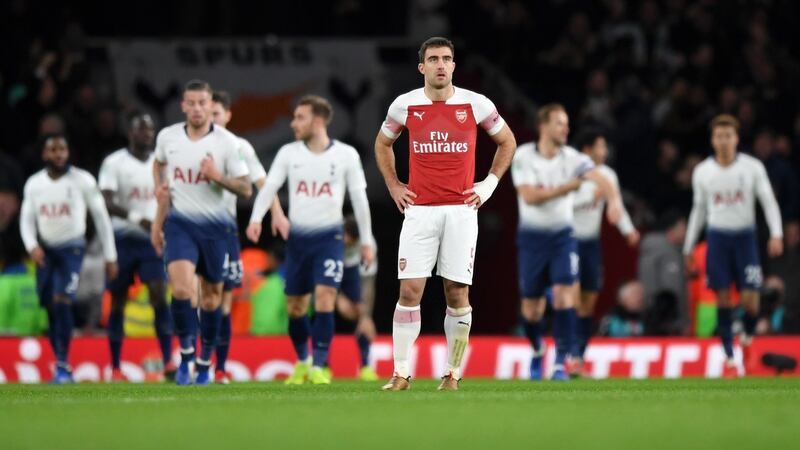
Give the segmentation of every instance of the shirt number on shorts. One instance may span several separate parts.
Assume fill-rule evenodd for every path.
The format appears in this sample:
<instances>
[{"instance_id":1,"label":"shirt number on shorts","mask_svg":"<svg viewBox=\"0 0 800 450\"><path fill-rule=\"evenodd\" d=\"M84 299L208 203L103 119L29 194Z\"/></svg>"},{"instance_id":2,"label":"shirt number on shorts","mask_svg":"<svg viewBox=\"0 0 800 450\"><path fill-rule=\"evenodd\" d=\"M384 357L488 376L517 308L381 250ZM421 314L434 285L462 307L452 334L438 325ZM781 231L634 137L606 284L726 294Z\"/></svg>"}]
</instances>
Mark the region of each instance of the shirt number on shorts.
<instances>
[{"instance_id":1,"label":"shirt number on shorts","mask_svg":"<svg viewBox=\"0 0 800 450\"><path fill-rule=\"evenodd\" d=\"M579 256L576 252L571 252L570 255L570 267L571 275L576 276L578 275L579 271Z\"/></svg>"},{"instance_id":2,"label":"shirt number on shorts","mask_svg":"<svg viewBox=\"0 0 800 450\"><path fill-rule=\"evenodd\" d=\"M761 267L757 265L749 265L745 267L745 279L746 283L756 286L761 286L763 279Z\"/></svg>"},{"instance_id":3,"label":"shirt number on shorts","mask_svg":"<svg viewBox=\"0 0 800 450\"><path fill-rule=\"evenodd\" d=\"M71 275L70 281L65 288L65 293L70 294L74 294L77 292L79 281L79 273L75 272L72 272Z\"/></svg>"},{"instance_id":4,"label":"shirt number on shorts","mask_svg":"<svg viewBox=\"0 0 800 450\"><path fill-rule=\"evenodd\" d=\"M343 262L339 260L328 259L323 262L325 269L324 276L326 277L333 278L335 282L339 283L342 279L343 275Z\"/></svg>"},{"instance_id":5,"label":"shirt number on shorts","mask_svg":"<svg viewBox=\"0 0 800 450\"><path fill-rule=\"evenodd\" d=\"M236 282L240 281L243 275L243 264L241 260L231 261L230 258L230 254L226 253L223 268L223 276L228 279L232 281Z\"/></svg>"}]
</instances>

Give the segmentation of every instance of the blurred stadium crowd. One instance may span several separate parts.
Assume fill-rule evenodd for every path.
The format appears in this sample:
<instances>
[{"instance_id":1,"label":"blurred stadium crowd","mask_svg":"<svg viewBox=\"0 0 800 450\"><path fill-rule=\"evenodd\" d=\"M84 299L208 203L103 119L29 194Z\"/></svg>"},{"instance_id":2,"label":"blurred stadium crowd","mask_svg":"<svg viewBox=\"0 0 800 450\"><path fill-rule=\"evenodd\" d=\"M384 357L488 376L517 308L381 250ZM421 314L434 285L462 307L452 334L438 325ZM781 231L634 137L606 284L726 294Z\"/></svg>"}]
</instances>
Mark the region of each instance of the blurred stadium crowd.
<instances>
[{"instance_id":1,"label":"blurred stadium crowd","mask_svg":"<svg viewBox=\"0 0 800 450\"><path fill-rule=\"evenodd\" d=\"M0 6L0 33L7 44L0 48L0 265L0 309L22 303L7 280L26 271L19 266L25 256L19 237L17 217L25 178L41 167L37 137L49 132L66 131L70 139L73 163L95 174L106 154L126 145L125 118L133 108L119 101L102 54L89 43L103 37L197 37L271 34L308 37L343 36L370 39L403 38L411 56L420 40L432 35L450 35L457 44L456 61L463 54L481 55L501 69L535 105L557 100L568 108L574 132L589 125L604 127L613 145L613 158L633 220L645 237L640 245L636 279L612 286L617 302L605 306L598 332L613 336L652 334L713 334L713 314L702 306L713 302L698 281L684 276L680 248L692 199L691 170L709 154L708 122L717 113L731 113L741 121L741 149L764 161L784 219L786 253L775 260L762 255L765 270L764 317L759 329L762 333L800 333L800 146L800 28L800 4L791 1L655 0L636 1L606 0L599 2L559 0L524 1L478 0L447 2L440 0L411 0L383 6L364 0L340 0L310 5L302 1L292 5L235 7L219 1L192 10L192 2L180 1L164 10L158 2L144 1L121 17L114 4L74 7L36 1L12 0ZM83 325L90 330L97 326L103 289L102 264L94 265L88 256L80 293L87 306ZM528 120L522 129L514 128L519 143L533 137L533 124ZM285 17L302 13L307 27L290 29ZM0 333L16 333L6 313L0 313ZM393 280L392 264L386 264L378 277ZM378 242L383 249L396 247L395 241ZM764 220L760 218L762 241L766 241ZM656 276L671 270L672 278ZM498 101L500 112L510 107ZM376 127L382 116L367 125ZM161 16L144 12L162 10Z\"/></svg>"}]
</instances>

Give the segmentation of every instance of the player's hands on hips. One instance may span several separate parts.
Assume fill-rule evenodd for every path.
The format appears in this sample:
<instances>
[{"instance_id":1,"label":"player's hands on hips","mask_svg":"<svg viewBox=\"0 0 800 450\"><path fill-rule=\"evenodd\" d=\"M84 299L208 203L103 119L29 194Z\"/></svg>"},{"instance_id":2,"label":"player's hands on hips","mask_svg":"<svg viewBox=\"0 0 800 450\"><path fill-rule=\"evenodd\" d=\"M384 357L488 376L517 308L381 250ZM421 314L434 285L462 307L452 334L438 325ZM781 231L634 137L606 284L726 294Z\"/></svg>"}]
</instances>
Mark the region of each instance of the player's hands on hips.
<instances>
[{"instance_id":1,"label":"player's hands on hips","mask_svg":"<svg viewBox=\"0 0 800 450\"><path fill-rule=\"evenodd\" d=\"M469 198L466 199L464 203L477 209L485 203L491 196L498 184L499 180L493 173L489 173L489 175L482 181L474 184L473 188L466 190L462 194L467 195L471 194Z\"/></svg>"},{"instance_id":2,"label":"player's hands on hips","mask_svg":"<svg viewBox=\"0 0 800 450\"><path fill-rule=\"evenodd\" d=\"M209 153L201 162L200 171L202 175L203 175L211 181L218 182L222 179L222 175L214 163L213 155Z\"/></svg>"},{"instance_id":3,"label":"player's hands on hips","mask_svg":"<svg viewBox=\"0 0 800 450\"><path fill-rule=\"evenodd\" d=\"M373 246L368 244L361 246L361 257L362 265L366 268L370 267L374 261L375 257L375 250Z\"/></svg>"},{"instance_id":4,"label":"player's hands on hips","mask_svg":"<svg viewBox=\"0 0 800 450\"><path fill-rule=\"evenodd\" d=\"M45 263L45 254L43 249L39 245L30 251L30 256L33 262L39 267L44 267Z\"/></svg>"},{"instance_id":5,"label":"player's hands on hips","mask_svg":"<svg viewBox=\"0 0 800 450\"><path fill-rule=\"evenodd\" d=\"M107 280L113 280L117 278L118 274L118 264L114 261L107 261L105 265L106 273Z\"/></svg>"},{"instance_id":6,"label":"player's hands on hips","mask_svg":"<svg viewBox=\"0 0 800 450\"><path fill-rule=\"evenodd\" d=\"M636 230L634 229L633 231L626 235L626 239L627 243L630 247L636 247L640 240L640 233Z\"/></svg>"},{"instance_id":7,"label":"player's hands on hips","mask_svg":"<svg viewBox=\"0 0 800 450\"><path fill-rule=\"evenodd\" d=\"M162 256L165 242L162 230L160 226L155 226L155 225L151 227L150 235L151 243L156 252L158 256Z\"/></svg>"},{"instance_id":8,"label":"player's hands on hips","mask_svg":"<svg viewBox=\"0 0 800 450\"><path fill-rule=\"evenodd\" d=\"M607 219L613 224L617 224L622 216L623 206L621 200L617 199L609 202L606 212Z\"/></svg>"},{"instance_id":9,"label":"player's hands on hips","mask_svg":"<svg viewBox=\"0 0 800 450\"><path fill-rule=\"evenodd\" d=\"M417 197L417 194L409 190L407 184L400 182L398 182L389 188L390 194L396 205L401 213L409 206L414 204L413 199Z\"/></svg>"},{"instance_id":10,"label":"player's hands on hips","mask_svg":"<svg viewBox=\"0 0 800 450\"><path fill-rule=\"evenodd\" d=\"M248 238L254 243L258 243L262 230L262 224L255 222L249 224L246 230L246 234Z\"/></svg>"},{"instance_id":11,"label":"player's hands on hips","mask_svg":"<svg viewBox=\"0 0 800 450\"><path fill-rule=\"evenodd\" d=\"M769 257L780 257L783 253L783 242L782 238L770 238L768 242L767 251Z\"/></svg>"},{"instance_id":12,"label":"player's hands on hips","mask_svg":"<svg viewBox=\"0 0 800 450\"><path fill-rule=\"evenodd\" d=\"M272 236L276 236L279 234L284 240L288 240L288 236L290 229L290 223L287 217L284 215L279 216L273 213L271 221L271 228Z\"/></svg>"}]
</instances>

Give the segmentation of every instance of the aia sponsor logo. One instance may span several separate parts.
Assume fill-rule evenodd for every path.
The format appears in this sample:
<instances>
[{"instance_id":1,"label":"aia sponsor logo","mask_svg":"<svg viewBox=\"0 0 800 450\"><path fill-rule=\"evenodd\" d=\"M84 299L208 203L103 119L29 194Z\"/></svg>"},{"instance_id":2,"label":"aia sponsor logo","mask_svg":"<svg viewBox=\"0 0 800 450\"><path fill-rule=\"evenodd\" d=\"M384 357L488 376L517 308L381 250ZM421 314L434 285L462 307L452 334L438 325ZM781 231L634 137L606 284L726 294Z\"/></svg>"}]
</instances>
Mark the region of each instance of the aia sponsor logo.
<instances>
[{"instance_id":1,"label":"aia sponsor logo","mask_svg":"<svg viewBox=\"0 0 800 450\"><path fill-rule=\"evenodd\" d=\"M468 115L466 110L456 110L455 113L455 117L458 122L462 124L466 122Z\"/></svg>"},{"instance_id":2,"label":"aia sponsor logo","mask_svg":"<svg viewBox=\"0 0 800 450\"><path fill-rule=\"evenodd\" d=\"M400 258L399 261L399 269L401 272L404 271L407 265L407 261L406 258Z\"/></svg>"},{"instance_id":3,"label":"aia sponsor logo","mask_svg":"<svg viewBox=\"0 0 800 450\"><path fill-rule=\"evenodd\" d=\"M39 209L39 215L43 217L50 218L58 218L66 216L67 217L71 216L71 212L70 205L66 203L53 203L51 204L42 204Z\"/></svg>"},{"instance_id":4,"label":"aia sponsor logo","mask_svg":"<svg viewBox=\"0 0 800 450\"><path fill-rule=\"evenodd\" d=\"M199 169L195 170L191 168L187 168L175 167L173 171L172 182L180 182L186 184L196 184L204 183L209 184L210 182L200 171Z\"/></svg>"},{"instance_id":5,"label":"aia sponsor logo","mask_svg":"<svg viewBox=\"0 0 800 450\"><path fill-rule=\"evenodd\" d=\"M302 180L298 183L295 194L299 196L302 195L312 197L319 197L326 195L332 198L332 193L330 185L328 182L318 183L315 181L308 183Z\"/></svg>"},{"instance_id":6,"label":"aia sponsor logo","mask_svg":"<svg viewBox=\"0 0 800 450\"><path fill-rule=\"evenodd\" d=\"M140 189L139 187L135 187L128 193L128 201L147 201L155 199L155 194L154 190L145 188Z\"/></svg>"},{"instance_id":7,"label":"aia sponsor logo","mask_svg":"<svg viewBox=\"0 0 800 450\"><path fill-rule=\"evenodd\" d=\"M744 203L744 194L742 190L738 190L734 191L729 191L715 192L713 201L715 206L723 205L728 206L734 205L740 203Z\"/></svg>"}]
</instances>

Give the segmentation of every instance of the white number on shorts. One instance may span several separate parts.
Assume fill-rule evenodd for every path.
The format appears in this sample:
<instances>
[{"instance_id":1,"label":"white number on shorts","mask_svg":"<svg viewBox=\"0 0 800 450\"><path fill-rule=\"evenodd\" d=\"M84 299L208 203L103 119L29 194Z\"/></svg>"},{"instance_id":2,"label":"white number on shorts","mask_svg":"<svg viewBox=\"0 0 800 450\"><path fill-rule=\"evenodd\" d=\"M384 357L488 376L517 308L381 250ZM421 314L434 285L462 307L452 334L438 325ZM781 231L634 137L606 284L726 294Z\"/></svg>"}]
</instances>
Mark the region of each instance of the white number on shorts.
<instances>
[{"instance_id":1,"label":"white number on shorts","mask_svg":"<svg viewBox=\"0 0 800 450\"><path fill-rule=\"evenodd\" d=\"M331 259L328 259L324 261L325 270L324 275L326 277L333 278L335 282L340 283L343 276L343 262Z\"/></svg>"},{"instance_id":2,"label":"white number on shorts","mask_svg":"<svg viewBox=\"0 0 800 450\"><path fill-rule=\"evenodd\" d=\"M77 292L77 290L79 282L79 273L75 272L73 272L72 274L71 272L71 277L70 281L66 287L64 291L68 294L73 294Z\"/></svg>"},{"instance_id":3,"label":"white number on shorts","mask_svg":"<svg viewBox=\"0 0 800 450\"><path fill-rule=\"evenodd\" d=\"M761 267L757 265L749 265L745 267L745 277L747 283L756 286L760 286L763 278L762 273Z\"/></svg>"},{"instance_id":4,"label":"white number on shorts","mask_svg":"<svg viewBox=\"0 0 800 450\"><path fill-rule=\"evenodd\" d=\"M570 266L571 274L574 276L578 275L579 269L579 256L576 252L571 252L570 255Z\"/></svg>"}]
</instances>

